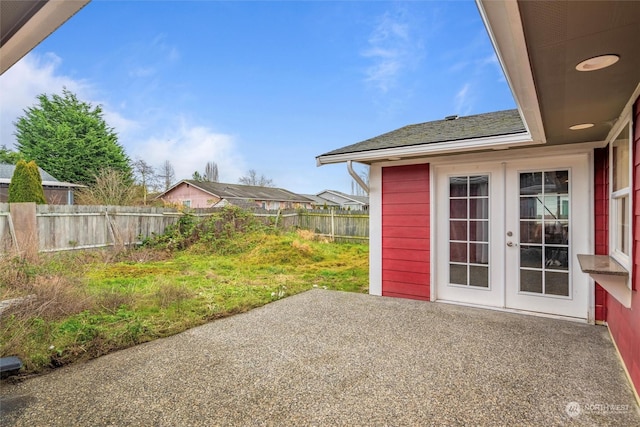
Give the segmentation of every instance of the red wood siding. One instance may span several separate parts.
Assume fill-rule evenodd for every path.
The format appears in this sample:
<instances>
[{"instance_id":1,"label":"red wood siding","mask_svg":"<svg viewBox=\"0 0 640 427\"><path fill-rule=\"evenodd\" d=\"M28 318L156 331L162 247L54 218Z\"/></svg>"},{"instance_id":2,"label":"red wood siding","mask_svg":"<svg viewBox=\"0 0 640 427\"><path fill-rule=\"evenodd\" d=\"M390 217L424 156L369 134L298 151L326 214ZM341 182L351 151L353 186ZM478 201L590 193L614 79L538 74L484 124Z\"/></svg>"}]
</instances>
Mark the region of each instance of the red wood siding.
<instances>
[{"instance_id":1,"label":"red wood siding","mask_svg":"<svg viewBox=\"0 0 640 427\"><path fill-rule=\"evenodd\" d=\"M386 167L382 169L382 295L415 299L429 300L430 292L430 201L429 168L428 164L406 166Z\"/></svg>"},{"instance_id":2,"label":"red wood siding","mask_svg":"<svg viewBox=\"0 0 640 427\"><path fill-rule=\"evenodd\" d=\"M594 150L594 207L595 229L595 254L604 255L609 255L609 249L608 215L609 209L609 149L607 147ZM600 285L596 283L595 290L595 321L606 321L606 292Z\"/></svg>"},{"instance_id":3,"label":"red wood siding","mask_svg":"<svg viewBox=\"0 0 640 427\"><path fill-rule=\"evenodd\" d=\"M631 378L636 390L640 390L640 297L636 291L632 295L631 309L627 309L610 296L607 296L607 323ZM633 231L633 245L632 286L636 290L640 272L640 186L640 100L636 99L634 107L634 126L632 150L633 162Z\"/></svg>"}]
</instances>

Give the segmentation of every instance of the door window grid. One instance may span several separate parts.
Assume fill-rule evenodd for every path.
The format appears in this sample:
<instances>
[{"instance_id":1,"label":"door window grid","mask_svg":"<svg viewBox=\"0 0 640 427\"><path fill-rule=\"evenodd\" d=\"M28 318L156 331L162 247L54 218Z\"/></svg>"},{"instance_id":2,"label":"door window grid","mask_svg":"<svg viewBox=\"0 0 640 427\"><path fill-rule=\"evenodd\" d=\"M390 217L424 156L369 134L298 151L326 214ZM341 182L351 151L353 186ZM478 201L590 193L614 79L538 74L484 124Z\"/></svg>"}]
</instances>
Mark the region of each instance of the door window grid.
<instances>
[{"instance_id":1,"label":"door window grid","mask_svg":"<svg viewBox=\"0 0 640 427\"><path fill-rule=\"evenodd\" d=\"M470 286L489 289L489 175L479 175L477 176L457 176L449 178L449 284L453 285Z\"/></svg>"},{"instance_id":2,"label":"door window grid","mask_svg":"<svg viewBox=\"0 0 640 427\"><path fill-rule=\"evenodd\" d=\"M520 173L520 271L519 290L523 292L564 297L570 297L569 264L570 256L569 233L570 216L569 183L569 170L531 172Z\"/></svg>"}]
</instances>

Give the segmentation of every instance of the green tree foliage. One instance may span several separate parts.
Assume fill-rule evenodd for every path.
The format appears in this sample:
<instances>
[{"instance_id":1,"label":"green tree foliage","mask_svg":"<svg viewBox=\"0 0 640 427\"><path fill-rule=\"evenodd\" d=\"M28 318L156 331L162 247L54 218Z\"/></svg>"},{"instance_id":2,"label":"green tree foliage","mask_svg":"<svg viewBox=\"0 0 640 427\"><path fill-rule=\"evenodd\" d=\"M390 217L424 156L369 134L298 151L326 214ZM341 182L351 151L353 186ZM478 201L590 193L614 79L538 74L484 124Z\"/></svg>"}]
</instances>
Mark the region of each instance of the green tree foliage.
<instances>
[{"instance_id":1,"label":"green tree foliage","mask_svg":"<svg viewBox=\"0 0 640 427\"><path fill-rule=\"evenodd\" d=\"M13 151L6 147L6 145L2 145L0 148L0 163L16 165L19 160L24 160L23 155L19 152Z\"/></svg>"},{"instance_id":2,"label":"green tree foliage","mask_svg":"<svg viewBox=\"0 0 640 427\"><path fill-rule=\"evenodd\" d=\"M122 172L127 179L131 179L132 173L130 161L123 148L118 142L116 132L105 123L101 106L93 107L88 103L80 101L73 93L64 88L62 95L54 95L50 97L45 94L38 95L39 105L24 110L25 114L15 123L17 142L16 146L25 158L36 161L41 167L60 180L88 185L93 183L100 170L107 168Z\"/></svg>"},{"instance_id":3,"label":"green tree foliage","mask_svg":"<svg viewBox=\"0 0 640 427\"><path fill-rule=\"evenodd\" d=\"M16 165L8 190L8 203L33 202L40 204L46 204L42 182L38 167L34 161L28 163L23 160L19 160Z\"/></svg>"}]
</instances>

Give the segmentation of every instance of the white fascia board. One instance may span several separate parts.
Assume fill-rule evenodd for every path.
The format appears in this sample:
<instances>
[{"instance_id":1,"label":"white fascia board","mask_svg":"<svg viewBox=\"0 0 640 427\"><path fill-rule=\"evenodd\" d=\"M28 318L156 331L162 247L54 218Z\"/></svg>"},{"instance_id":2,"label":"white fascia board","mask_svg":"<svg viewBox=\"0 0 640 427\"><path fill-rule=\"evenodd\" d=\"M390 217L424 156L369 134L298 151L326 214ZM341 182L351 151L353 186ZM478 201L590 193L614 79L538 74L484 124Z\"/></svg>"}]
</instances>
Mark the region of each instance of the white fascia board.
<instances>
[{"instance_id":1,"label":"white fascia board","mask_svg":"<svg viewBox=\"0 0 640 427\"><path fill-rule=\"evenodd\" d=\"M49 1L37 12L0 48L0 74L2 74L38 45L43 40L56 30L60 26L87 4L91 0L58 0L54 1Z\"/></svg>"},{"instance_id":2,"label":"white fascia board","mask_svg":"<svg viewBox=\"0 0 640 427\"><path fill-rule=\"evenodd\" d=\"M546 143L546 138L534 80L517 0L476 0L476 3L504 74L515 100L519 111L527 129L531 135L533 140L542 143Z\"/></svg>"},{"instance_id":3,"label":"white fascia board","mask_svg":"<svg viewBox=\"0 0 640 427\"><path fill-rule=\"evenodd\" d=\"M444 154L459 153L484 149L506 149L515 146L533 145L541 143L533 140L528 132L522 133L454 141L407 146L358 152L321 156L317 157L317 167L326 164L341 163L350 160L366 163L386 160L396 158L424 156Z\"/></svg>"}]
</instances>

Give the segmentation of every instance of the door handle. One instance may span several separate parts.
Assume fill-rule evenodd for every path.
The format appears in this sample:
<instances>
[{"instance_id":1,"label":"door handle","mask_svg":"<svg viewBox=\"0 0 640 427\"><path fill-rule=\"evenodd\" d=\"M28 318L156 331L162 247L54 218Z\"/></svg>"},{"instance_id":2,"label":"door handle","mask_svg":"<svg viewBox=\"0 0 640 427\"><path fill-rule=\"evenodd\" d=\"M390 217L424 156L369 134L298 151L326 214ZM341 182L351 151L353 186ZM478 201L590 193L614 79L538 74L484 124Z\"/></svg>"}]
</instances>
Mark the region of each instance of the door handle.
<instances>
[{"instance_id":1,"label":"door handle","mask_svg":"<svg viewBox=\"0 0 640 427\"><path fill-rule=\"evenodd\" d=\"M517 244L515 244L511 241L508 241L507 244L508 248L509 247L517 246Z\"/></svg>"}]
</instances>

